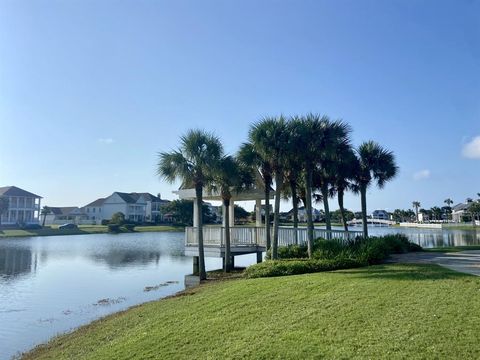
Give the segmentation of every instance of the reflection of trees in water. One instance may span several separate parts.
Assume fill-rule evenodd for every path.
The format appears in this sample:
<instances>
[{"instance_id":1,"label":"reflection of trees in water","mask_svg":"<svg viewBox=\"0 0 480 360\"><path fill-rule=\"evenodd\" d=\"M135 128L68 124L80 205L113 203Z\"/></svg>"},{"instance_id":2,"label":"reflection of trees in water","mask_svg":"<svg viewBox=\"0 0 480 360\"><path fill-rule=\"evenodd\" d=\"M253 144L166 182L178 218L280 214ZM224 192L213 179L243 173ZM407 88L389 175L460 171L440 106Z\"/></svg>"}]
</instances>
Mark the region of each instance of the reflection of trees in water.
<instances>
[{"instance_id":1,"label":"reflection of trees in water","mask_svg":"<svg viewBox=\"0 0 480 360\"><path fill-rule=\"evenodd\" d=\"M480 244L480 233L473 231L445 231L440 232L433 231L431 232L409 232L407 235L410 240L423 247L427 248L434 247L455 246L478 245Z\"/></svg>"},{"instance_id":2,"label":"reflection of trees in water","mask_svg":"<svg viewBox=\"0 0 480 360\"><path fill-rule=\"evenodd\" d=\"M17 248L0 248L0 275L14 276L19 275L25 273L36 272L37 267L38 263L38 258L36 253L32 253L30 249L26 248L21 249Z\"/></svg>"},{"instance_id":3,"label":"reflection of trees in water","mask_svg":"<svg viewBox=\"0 0 480 360\"><path fill-rule=\"evenodd\" d=\"M176 257L175 254L167 253L169 254L163 254L159 251L132 250L124 249L111 249L107 252L103 253L95 253L90 257L96 262L106 263L111 268L117 268L134 265L146 265L154 263L158 265L162 256L166 258L184 260L179 257ZM177 254L181 256L181 253Z\"/></svg>"}]
</instances>

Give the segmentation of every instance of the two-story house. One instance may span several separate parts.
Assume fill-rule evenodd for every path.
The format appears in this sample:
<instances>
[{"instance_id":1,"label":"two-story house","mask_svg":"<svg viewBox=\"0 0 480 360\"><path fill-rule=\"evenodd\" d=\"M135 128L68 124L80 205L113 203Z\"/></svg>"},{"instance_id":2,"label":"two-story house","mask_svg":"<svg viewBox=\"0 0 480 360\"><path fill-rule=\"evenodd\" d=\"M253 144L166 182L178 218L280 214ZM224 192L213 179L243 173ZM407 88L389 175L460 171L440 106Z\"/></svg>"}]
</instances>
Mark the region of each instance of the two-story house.
<instances>
[{"instance_id":1,"label":"two-story house","mask_svg":"<svg viewBox=\"0 0 480 360\"><path fill-rule=\"evenodd\" d=\"M8 199L8 210L3 213L1 219L1 224L4 225L29 224L38 224L39 220L40 204L42 197L22 189L15 186L7 186L5 187L0 187L0 196L4 197Z\"/></svg>"}]
</instances>

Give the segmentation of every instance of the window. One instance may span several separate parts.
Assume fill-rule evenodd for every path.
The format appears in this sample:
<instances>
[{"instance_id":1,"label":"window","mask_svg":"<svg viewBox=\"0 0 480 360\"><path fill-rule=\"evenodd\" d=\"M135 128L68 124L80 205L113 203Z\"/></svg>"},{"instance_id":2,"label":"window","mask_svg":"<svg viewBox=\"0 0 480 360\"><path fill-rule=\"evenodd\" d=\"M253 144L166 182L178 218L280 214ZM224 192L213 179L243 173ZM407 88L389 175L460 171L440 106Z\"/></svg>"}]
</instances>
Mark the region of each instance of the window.
<instances>
[{"instance_id":1,"label":"window","mask_svg":"<svg viewBox=\"0 0 480 360\"><path fill-rule=\"evenodd\" d=\"M94 206L93 211L94 214L96 212L96 208Z\"/></svg>"},{"instance_id":2,"label":"window","mask_svg":"<svg viewBox=\"0 0 480 360\"><path fill-rule=\"evenodd\" d=\"M97 209L100 211L98 212L101 212L101 208Z\"/></svg>"},{"instance_id":3,"label":"window","mask_svg":"<svg viewBox=\"0 0 480 360\"><path fill-rule=\"evenodd\" d=\"M87 208L87 213L91 212L90 211L90 208Z\"/></svg>"}]
</instances>

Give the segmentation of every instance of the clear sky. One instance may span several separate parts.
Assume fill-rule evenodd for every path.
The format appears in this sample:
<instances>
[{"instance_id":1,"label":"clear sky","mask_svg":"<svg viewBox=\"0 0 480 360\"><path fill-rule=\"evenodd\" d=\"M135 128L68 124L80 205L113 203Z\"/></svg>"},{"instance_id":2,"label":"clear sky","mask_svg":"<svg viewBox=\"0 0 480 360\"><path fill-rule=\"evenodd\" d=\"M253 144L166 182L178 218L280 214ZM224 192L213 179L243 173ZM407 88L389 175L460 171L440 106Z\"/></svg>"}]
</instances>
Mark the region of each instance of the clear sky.
<instances>
[{"instance_id":1,"label":"clear sky","mask_svg":"<svg viewBox=\"0 0 480 360\"><path fill-rule=\"evenodd\" d=\"M0 186L15 185L44 196L43 204L54 206L80 206L116 191L161 193L164 198L173 199L176 186L163 183L155 175L158 152L176 148L179 136L189 129L198 127L215 132L223 141L227 151L233 153L246 138L249 125L264 115L320 113L349 122L353 128L353 143L374 139L395 152L400 168L400 175L380 192L372 188L369 193L369 208L409 208L414 199L426 207L441 205L448 196L458 203L480 191L480 1L445 1L361 1L257 1L140 1L40 1L0 0ZM348 195L345 206L354 210L360 209L359 198Z\"/></svg>"}]
</instances>

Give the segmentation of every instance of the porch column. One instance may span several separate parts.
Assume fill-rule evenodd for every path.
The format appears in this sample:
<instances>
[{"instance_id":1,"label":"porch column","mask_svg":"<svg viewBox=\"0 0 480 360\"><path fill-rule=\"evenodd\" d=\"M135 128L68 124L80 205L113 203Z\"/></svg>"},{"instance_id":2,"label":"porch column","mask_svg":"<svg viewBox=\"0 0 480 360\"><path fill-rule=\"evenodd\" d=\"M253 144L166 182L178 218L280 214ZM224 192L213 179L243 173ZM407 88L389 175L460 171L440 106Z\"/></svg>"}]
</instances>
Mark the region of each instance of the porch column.
<instances>
[{"instance_id":1,"label":"porch column","mask_svg":"<svg viewBox=\"0 0 480 360\"><path fill-rule=\"evenodd\" d=\"M230 227L234 227L234 201L235 200L231 199L229 209L229 225Z\"/></svg>"},{"instance_id":2,"label":"porch column","mask_svg":"<svg viewBox=\"0 0 480 360\"><path fill-rule=\"evenodd\" d=\"M193 199L193 225L195 228L198 227L198 217L197 215L199 210L198 207L196 199Z\"/></svg>"},{"instance_id":3,"label":"porch column","mask_svg":"<svg viewBox=\"0 0 480 360\"><path fill-rule=\"evenodd\" d=\"M260 199L256 199L256 219L256 225L257 227L261 227L262 226L261 209L261 201Z\"/></svg>"}]
</instances>

